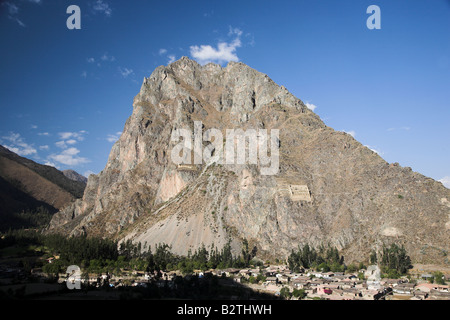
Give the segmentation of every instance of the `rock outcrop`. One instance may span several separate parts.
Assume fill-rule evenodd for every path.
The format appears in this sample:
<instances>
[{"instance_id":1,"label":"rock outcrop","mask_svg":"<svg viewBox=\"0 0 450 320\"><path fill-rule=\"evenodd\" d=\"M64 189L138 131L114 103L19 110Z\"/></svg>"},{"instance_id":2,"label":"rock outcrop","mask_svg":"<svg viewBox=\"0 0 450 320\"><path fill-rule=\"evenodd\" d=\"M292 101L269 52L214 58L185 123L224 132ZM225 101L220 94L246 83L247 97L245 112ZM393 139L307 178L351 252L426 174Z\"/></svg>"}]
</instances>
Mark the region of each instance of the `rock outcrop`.
<instances>
[{"instance_id":1,"label":"rock outcrop","mask_svg":"<svg viewBox=\"0 0 450 320\"><path fill-rule=\"evenodd\" d=\"M343 251L347 261L360 260L383 243L395 242L403 244L415 262L447 263L447 254L449 247L450 191L439 182L396 164L390 164L349 135L326 126L319 117L283 87L276 84L267 76L241 63L230 62L225 68L214 64L201 65L184 57L168 66L159 66L143 83L139 94L134 98L132 115L126 122L122 135L112 148L107 164L101 173L90 176L83 197L54 216L48 232L61 232L68 235L85 233L89 236L103 236L140 241L144 248L162 242L172 245L174 252L182 254L201 245L221 247L229 240L237 251L243 238L257 246L259 255L282 258L287 256L290 250L306 243L313 245L333 244ZM204 132L215 127L225 135L226 129L254 129L279 130L279 167L276 175L261 175L261 164L225 164L212 161L196 165L178 166L171 160L171 152L176 143L170 139L173 132L181 128L194 129L194 121L201 121Z\"/></svg>"}]
</instances>

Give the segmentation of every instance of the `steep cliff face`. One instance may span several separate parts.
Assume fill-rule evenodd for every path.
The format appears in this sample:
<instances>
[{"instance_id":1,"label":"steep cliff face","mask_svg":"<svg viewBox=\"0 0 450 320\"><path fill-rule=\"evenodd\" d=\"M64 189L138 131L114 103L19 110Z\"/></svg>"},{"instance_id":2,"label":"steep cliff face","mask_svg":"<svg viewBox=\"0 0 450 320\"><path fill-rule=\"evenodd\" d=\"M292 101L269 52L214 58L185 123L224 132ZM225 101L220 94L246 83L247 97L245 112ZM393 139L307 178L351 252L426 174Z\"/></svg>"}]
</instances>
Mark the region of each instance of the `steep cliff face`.
<instances>
[{"instance_id":1,"label":"steep cliff face","mask_svg":"<svg viewBox=\"0 0 450 320\"><path fill-rule=\"evenodd\" d=\"M283 257L299 245L306 243L314 245L330 243L343 250L348 261L366 256L371 250L391 241L403 243L414 261L447 263L446 254L449 250L450 208L450 191L440 183L396 164L390 164L349 135L329 128L298 99L265 75L241 63L229 63L225 68L212 64L202 66L185 57L167 66L158 67L144 82L138 95L134 98L132 115L127 121L121 137L113 146L105 169L96 176L90 175L83 197L54 216L49 232L106 236L142 242L145 248L160 242L171 244L175 252L182 254L203 244L220 247L230 240L237 250L243 237L256 246L261 255ZM203 133L214 128L222 132L225 141L227 129L279 130L279 166L276 175L262 175L262 164L223 164L213 160L196 165L179 166L173 162L171 151L178 142L170 140L174 131L185 128L194 132L196 121L201 121Z\"/></svg>"}]
</instances>

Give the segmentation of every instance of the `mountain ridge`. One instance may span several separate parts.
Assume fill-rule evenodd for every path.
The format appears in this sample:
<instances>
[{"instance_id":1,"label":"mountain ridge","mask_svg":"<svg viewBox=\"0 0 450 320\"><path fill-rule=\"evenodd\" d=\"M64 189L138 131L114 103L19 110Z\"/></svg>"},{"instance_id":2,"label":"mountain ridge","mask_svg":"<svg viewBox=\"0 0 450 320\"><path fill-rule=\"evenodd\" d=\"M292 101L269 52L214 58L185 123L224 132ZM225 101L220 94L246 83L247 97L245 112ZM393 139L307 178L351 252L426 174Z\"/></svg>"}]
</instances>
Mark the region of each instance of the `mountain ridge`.
<instances>
[{"instance_id":1,"label":"mountain ridge","mask_svg":"<svg viewBox=\"0 0 450 320\"><path fill-rule=\"evenodd\" d=\"M71 169L66 169L68 170L63 170L62 173L68 178L74 181L82 182L82 183L86 184L87 182L87 178L84 176Z\"/></svg>"},{"instance_id":2,"label":"mountain ridge","mask_svg":"<svg viewBox=\"0 0 450 320\"><path fill-rule=\"evenodd\" d=\"M2 224L2 228L8 228L8 221L12 219L17 222L13 215L19 214L24 211L33 211L45 208L50 214L62 209L69 203L82 196L85 185L79 182L75 182L64 176L64 174L55 168L48 166L39 164L29 159L20 156L0 145L0 204Z\"/></svg>"}]
</instances>

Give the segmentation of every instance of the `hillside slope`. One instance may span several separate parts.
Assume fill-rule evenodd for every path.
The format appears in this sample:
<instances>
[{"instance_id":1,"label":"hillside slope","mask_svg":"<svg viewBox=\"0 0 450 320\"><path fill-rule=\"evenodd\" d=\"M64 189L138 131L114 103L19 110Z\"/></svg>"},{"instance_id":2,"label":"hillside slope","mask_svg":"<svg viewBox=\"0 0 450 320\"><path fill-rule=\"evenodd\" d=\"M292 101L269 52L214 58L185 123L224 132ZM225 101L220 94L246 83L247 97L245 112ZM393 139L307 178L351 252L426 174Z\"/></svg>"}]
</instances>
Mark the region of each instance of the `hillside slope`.
<instances>
[{"instance_id":1,"label":"hillside slope","mask_svg":"<svg viewBox=\"0 0 450 320\"><path fill-rule=\"evenodd\" d=\"M49 213L54 213L76 199L82 197L85 187L84 183L74 181L64 176L64 174L55 168L39 164L26 158L21 157L5 148L0 145L0 214L2 221L2 227L7 228L8 221L12 219L12 215L26 211L32 211L42 207L46 209Z\"/></svg>"}]
</instances>

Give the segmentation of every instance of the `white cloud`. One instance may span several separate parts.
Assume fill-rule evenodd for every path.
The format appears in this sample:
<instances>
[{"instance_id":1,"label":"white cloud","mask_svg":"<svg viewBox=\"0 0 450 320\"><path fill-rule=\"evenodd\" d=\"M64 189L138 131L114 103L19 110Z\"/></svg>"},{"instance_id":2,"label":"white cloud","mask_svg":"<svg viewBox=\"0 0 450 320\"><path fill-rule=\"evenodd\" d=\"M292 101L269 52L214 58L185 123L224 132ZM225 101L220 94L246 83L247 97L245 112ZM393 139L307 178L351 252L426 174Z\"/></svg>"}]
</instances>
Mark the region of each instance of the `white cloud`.
<instances>
[{"instance_id":1,"label":"white cloud","mask_svg":"<svg viewBox=\"0 0 450 320\"><path fill-rule=\"evenodd\" d=\"M64 140L75 139L79 141L83 141L84 139L84 134L88 132L84 131L86 130L82 130L78 132L62 132L58 133L58 134L62 140Z\"/></svg>"},{"instance_id":2,"label":"white cloud","mask_svg":"<svg viewBox=\"0 0 450 320\"><path fill-rule=\"evenodd\" d=\"M2 4L2 6L6 6L7 8L8 14L8 18L12 20L17 22L21 27L26 27L26 26L17 16L19 13L19 7L15 4L8 1Z\"/></svg>"},{"instance_id":3,"label":"white cloud","mask_svg":"<svg viewBox=\"0 0 450 320\"><path fill-rule=\"evenodd\" d=\"M19 10L19 8L14 3L8 2L4 2L3 5L6 6L8 11L9 15L14 15L18 14Z\"/></svg>"},{"instance_id":4,"label":"white cloud","mask_svg":"<svg viewBox=\"0 0 450 320\"><path fill-rule=\"evenodd\" d=\"M212 11L206 12L202 15L206 18L209 18L213 16L214 12L214 10L210 10Z\"/></svg>"},{"instance_id":5,"label":"white cloud","mask_svg":"<svg viewBox=\"0 0 450 320\"><path fill-rule=\"evenodd\" d=\"M59 141L55 143L56 146L63 149L67 148L67 146L65 142L66 141Z\"/></svg>"},{"instance_id":6,"label":"white cloud","mask_svg":"<svg viewBox=\"0 0 450 320\"><path fill-rule=\"evenodd\" d=\"M133 74L133 70L132 69L124 68L119 67L118 69L120 74L125 78L126 78L130 75Z\"/></svg>"},{"instance_id":7,"label":"white cloud","mask_svg":"<svg viewBox=\"0 0 450 320\"><path fill-rule=\"evenodd\" d=\"M9 144L4 146L13 152L21 156L27 156L32 155L37 153L37 150L31 145L25 142L23 138L17 133L11 132L8 136L4 136L1 138L9 142Z\"/></svg>"},{"instance_id":8,"label":"white cloud","mask_svg":"<svg viewBox=\"0 0 450 320\"><path fill-rule=\"evenodd\" d=\"M236 53L237 48L241 47L241 43L240 36L242 35L242 31L238 28L234 28L234 29L230 27L229 36L236 36L231 42L219 42L216 49L209 45L191 46L190 51L191 56L198 61L202 65L206 64L210 62L214 62L220 64L231 61L240 61Z\"/></svg>"},{"instance_id":9,"label":"white cloud","mask_svg":"<svg viewBox=\"0 0 450 320\"><path fill-rule=\"evenodd\" d=\"M176 59L175 55L169 55L168 57L169 59L168 64L169 64L173 63Z\"/></svg>"},{"instance_id":10,"label":"white cloud","mask_svg":"<svg viewBox=\"0 0 450 320\"><path fill-rule=\"evenodd\" d=\"M11 1L0 1L1 6L2 6L6 7L8 14L8 18L16 22L22 27L26 27L26 24L21 20L18 17L20 9L19 8L16 4L12 2L13 0ZM28 2L31 2L36 4L40 4L42 0L28 0Z\"/></svg>"},{"instance_id":11,"label":"white cloud","mask_svg":"<svg viewBox=\"0 0 450 320\"><path fill-rule=\"evenodd\" d=\"M450 189L450 176L445 176L445 177L439 180L438 181L442 183L445 187Z\"/></svg>"},{"instance_id":12,"label":"white cloud","mask_svg":"<svg viewBox=\"0 0 450 320\"><path fill-rule=\"evenodd\" d=\"M51 135L47 132L41 132L37 134L40 136L47 136Z\"/></svg>"},{"instance_id":13,"label":"white cloud","mask_svg":"<svg viewBox=\"0 0 450 320\"><path fill-rule=\"evenodd\" d=\"M235 35L239 37L244 33L238 28L232 28L230 25L229 30L229 31L228 35L231 36Z\"/></svg>"},{"instance_id":14,"label":"white cloud","mask_svg":"<svg viewBox=\"0 0 450 320\"><path fill-rule=\"evenodd\" d=\"M77 143L77 140L71 139L69 140L68 141L67 139L66 144L72 145Z\"/></svg>"},{"instance_id":15,"label":"white cloud","mask_svg":"<svg viewBox=\"0 0 450 320\"><path fill-rule=\"evenodd\" d=\"M87 158L77 156L80 151L76 148L72 147L62 151L60 154L53 154L49 156L49 160L50 159L62 164L72 166L76 166L82 164L84 164L90 162Z\"/></svg>"},{"instance_id":16,"label":"white cloud","mask_svg":"<svg viewBox=\"0 0 450 320\"><path fill-rule=\"evenodd\" d=\"M317 107L316 105L309 103L305 103L306 107L312 111L314 111Z\"/></svg>"},{"instance_id":17,"label":"white cloud","mask_svg":"<svg viewBox=\"0 0 450 320\"><path fill-rule=\"evenodd\" d=\"M176 58L176 56L172 54L168 54L168 50L164 48L160 48L162 49L159 49L159 55L162 56L166 56L168 60L168 64L170 64L174 62L175 62Z\"/></svg>"},{"instance_id":18,"label":"white cloud","mask_svg":"<svg viewBox=\"0 0 450 320\"><path fill-rule=\"evenodd\" d=\"M47 145L43 145L38 147L40 148L38 149L43 150L49 150L49 146Z\"/></svg>"},{"instance_id":19,"label":"white cloud","mask_svg":"<svg viewBox=\"0 0 450 320\"><path fill-rule=\"evenodd\" d=\"M36 125L31 125L31 129L36 129L39 127Z\"/></svg>"},{"instance_id":20,"label":"white cloud","mask_svg":"<svg viewBox=\"0 0 450 320\"><path fill-rule=\"evenodd\" d=\"M111 56L106 53L100 58L103 61L108 61L112 62L116 60L114 56Z\"/></svg>"},{"instance_id":21,"label":"white cloud","mask_svg":"<svg viewBox=\"0 0 450 320\"><path fill-rule=\"evenodd\" d=\"M97 174L96 173L90 170L87 170L83 175L87 178L89 178L89 175L93 174Z\"/></svg>"},{"instance_id":22,"label":"white cloud","mask_svg":"<svg viewBox=\"0 0 450 320\"><path fill-rule=\"evenodd\" d=\"M113 143L117 141L120 137L120 135L123 133L121 132L117 132L114 134L108 134L106 140L109 142Z\"/></svg>"},{"instance_id":23,"label":"white cloud","mask_svg":"<svg viewBox=\"0 0 450 320\"><path fill-rule=\"evenodd\" d=\"M95 62L95 58L91 57L92 58L88 58L87 61L89 63L94 63Z\"/></svg>"},{"instance_id":24,"label":"white cloud","mask_svg":"<svg viewBox=\"0 0 450 320\"><path fill-rule=\"evenodd\" d=\"M111 16L112 12L111 8L110 8L108 3L102 0L97 0L93 5L93 10L96 12L104 13L107 16Z\"/></svg>"},{"instance_id":25,"label":"white cloud","mask_svg":"<svg viewBox=\"0 0 450 320\"><path fill-rule=\"evenodd\" d=\"M84 78L87 78L87 72L85 71L83 71L80 76Z\"/></svg>"},{"instance_id":26,"label":"white cloud","mask_svg":"<svg viewBox=\"0 0 450 320\"><path fill-rule=\"evenodd\" d=\"M342 130L344 132L350 135L354 138L355 138L356 134L357 133L353 130L348 131Z\"/></svg>"},{"instance_id":27,"label":"white cloud","mask_svg":"<svg viewBox=\"0 0 450 320\"><path fill-rule=\"evenodd\" d=\"M57 168L58 168L55 163L52 162L47 160L44 164L44 165L51 166Z\"/></svg>"},{"instance_id":28,"label":"white cloud","mask_svg":"<svg viewBox=\"0 0 450 320\"><path fill-rule=\"evenodd\" d=\"M396 127L388 128L387 131L394 131L398 130L409 131L411 128L407 126L402 126L404 127L394 128Z\"/></svg>"},{"instance_id":29,"label":"white cloud","mask_svg":"<svg viewBox=\"0 0 450 320\"><path fill-rule=\"evenodd\" d=\"M87 132L84 130L80 130L82 131L74 132L59 132L58 134L61 140L56 142L55 145L60 148L64 149L68 148L68 145L73 145L80 141L84 141L84 136Z\"/></svg>"},{"instance_id":30,"label":"white cloud","mask_svg":"<svg viewBox=\"0 0 450 320\"><path fill-rule=\"evenodd\" d=\"M378 155L382 155L383 153L379 150L378 150L374 147L369 145L365 145L365 147L369 148L370 150L378 154Z\"/></svg>"},{"instance_id":31,"label":"white cloud","mask_svg":"<svg viewBox=\"0 0 450 320\"><path fill-rule=\"evenodd\" d=\"M16 18L10 17L11 18L15 21L22 27L26 27L26 26L20 19Z\"/></svg>"}]
</instances>

